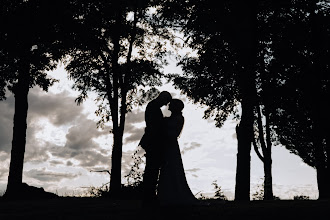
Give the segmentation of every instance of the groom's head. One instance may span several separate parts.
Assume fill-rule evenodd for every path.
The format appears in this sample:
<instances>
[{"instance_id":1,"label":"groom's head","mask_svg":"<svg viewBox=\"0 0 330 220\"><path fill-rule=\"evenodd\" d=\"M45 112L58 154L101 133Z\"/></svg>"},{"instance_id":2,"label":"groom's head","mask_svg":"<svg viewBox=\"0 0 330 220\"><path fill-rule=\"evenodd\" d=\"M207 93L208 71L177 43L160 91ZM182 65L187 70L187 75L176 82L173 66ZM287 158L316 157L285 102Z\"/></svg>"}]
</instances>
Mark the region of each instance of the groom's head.
<instances>
[{"instance_id":1,"label":"groom's head","mask_svg":"<svg viewBox=\"0 0 330 220\"><path fill-rule=\"evenodd\" d=\"M172 97L170 93L166 91L162 91L158 96L157 99L161 107L162 106L163 106L169 103L172 99Z\"/></svg>"}]
</instances>

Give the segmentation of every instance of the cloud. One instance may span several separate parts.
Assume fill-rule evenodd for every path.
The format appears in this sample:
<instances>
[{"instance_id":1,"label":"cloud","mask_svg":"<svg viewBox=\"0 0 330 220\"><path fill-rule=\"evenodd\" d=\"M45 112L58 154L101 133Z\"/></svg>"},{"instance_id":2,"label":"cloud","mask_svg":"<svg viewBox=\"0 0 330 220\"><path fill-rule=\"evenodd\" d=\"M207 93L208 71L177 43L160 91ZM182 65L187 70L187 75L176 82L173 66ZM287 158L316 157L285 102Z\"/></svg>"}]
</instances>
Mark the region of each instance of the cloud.
<instances>
[{"instance_id":1,"label":"cloud","mask_svg":"<svg viewBox=\"0 0 330 220\"><path fill-rule=\"evenodd\" d=\"M279 196L282 199L293 199L295 195L296 196L300 196L304 195L306 196L310 196L310 199L317 199L318 197L318 190L316 185L310 184L291 185L287 185L273 184L273 188L274 194L275 196Z\"/></svg>"},{"instance_id":2,"label":"cloud","mask_svg":"<svg viewBox=\"0 0 330 220\"><path fill-rule=\"evenodd\" d=\"M76 105L74 101L75 98L71 96L66 92L63 92L55 95L51 93L47 93L43 91L39 88L34 88L30 90L28 99L29 103L28 115L27 120L28 125L27 130L27 149L30 144L28 142L35 144L34 137L36 129L42 129L39 127L34 127L37 125L34 123L43 117L48 119L54 126L66 125L70 124L77 120L82 113L82 107ZM0 101L0 151L10 152L11 148L12 135L13 125L13 121L15 101L13 94L9 94L6 101Z\"/></svg>"},{"instance_id":3,"label":"cloud","mask_svg":"<svg viewBox=\"0 0 330 220\"><path fill-rule=\"evenodd\" d=\"M103 152L96 143L92 141L87 141L87 142L81 145L74 145L73 144L74 148L71 148L67 146L63 147L53 147L50 151L50 152L52 156L58 158L55 160L62 160L67 161L66 164L68 166L72 166L75 164L71 161L73 160L77 161L78 165L87 169L91 169L96 166L104 166L110 164L110 158L109 154L104 154L104 150Z\"/></svg>"},{"instance_id":4,"label":"cloud","mask_svg":"<svg viewBox=\"0 0 330 220\"><path fill-rule=\"evenodd\" d=\"M44 182L58 182L62 180L63 179L73 179L78 177L79 175L80 174L67 173L63 173L46 170L47 169L43 168L41 169L32 169L28 171L25 171L24 174L27 178L28 177Z\"/></svg>"},{"instance_id":5,"label":"cloud","mask_svg":"<svg viewBox=\"0 0 330 220\"><path fill-rule=\"evenodd\" d=\"M4 153L0 153L0 181L2 180L6 180L7 182L7 179L9 171L8 169L10 161L9 162L8 154Z\"/></svg>"},{"instance_id":6,"label":"cloud","mask_svg":"<svg viewBox=\"0 0 330 220\"><path fill-rule=\"evenodd\" d=\"M125 138L125 140L124 144L128 144L128 143L140 141L144 133L144 128L136 128L129 136Z\"/></svg>"},{"instance_id":7,"label":"cloud","mask_svg":"<svg viewBox=\"0 0 330 220\"><path fill-rule=\"evenodd\" d=\"M65 164L64 161L60 160L50 160L49 163L50 164L54 166L60 165L64 165ZM70 162L72 166L72 162L68 161L67 160L67 164Z\"/></svg>"},{"instance_id":8,"label":"cloud","mask_svg":"<svg viewBox=\"0 0 330 220\"><path fill-rule=\"evenodd\" d=\"M138 109L138 110L130 112L126 114L126 124L128 124L139 123L144 122L144 111L142 111Z\"/></svg>"},{"instance_id":9,"label":"cloud","mask_svg":"<svg viewBox=\"0 0 330 220\"><path fill-rule=\"evenodd\" d=\"M83 113L83 108L76 105L74 101L75 97L71 96L68 92L54 93L47 93L38 88L32 88L29 94L29 105L27 121L28 126L26 136L25 162L28 162L36 164L48 161L50 165L57 165L61 164L71 166L78 164L83 167L88 168L96 166L101 166L110 165L111 160L110 153L110 149L106 150L101 148L93 139L104 135L109 135L108 130L101 130L97 129L95 121L88 119L87 115ZM14 98L11 93L5 101L0 102L0 151L6 154L0 155L9 161L10 155L12 136L14 105ZM57 139L53 136L60 132L65 132L62 139L63 145L61 146L51 140ZM8 173L8 166L4 168L1 167L1 178ZM38 134L50 129L54 129L48 134L39 136ZM42 118L46 119L47 123L39 123ZM132 121L139 120L135 117ZM46 126L54 126L53 128ZM51 138L49 135L53 135Z\"/></svg>"},{"instance_id":10,"label":"cloud","mask_svg":"<svg viewBox=\"0 0 330 220\"><path fill-rule=\"evenodd\" d=\"M190 151L197 148L201 147L201 144L196 142L191 142L189 147L185 147L181 150L181 154L184 154L188 151ZM186 145L188 145L188 143L183 144Z\"/></svg>"},{"instance_id":11,"label":"cloud","mask_svg":"<svg viewBox=\"0 0 330 220\"><path fill-rule=\"evenodd\" d=\"M70 128L66 136L67 141L66 142L65 147L68 148L75 150L83 149L87 149L98 148L98 144L92 139L104 135L109 135L109 132L106 130L98 130L96 127L96 123L92 120L87 119L87 116L83 115L79 118L79 124Z\"/></svg>"},{"instance_id":12,"label":"cloud","mask_svg":"<svg viewBox=\"0 0 330 220\"><path fill-rule=\"evenodd\" d=\"M88 119L86 115L82 114L77 118L78 124L70 128L66 136L66 142L64 146L57 146L53 145L49 151L52 156L54 156L60 160L67 160L74 159L80 164L78 165L89 169L95 166L104 165L110 164L110 153L111 149L102 149L98 143L92 139L105 135L110 135L107 130L103 130L97 129L95 121ZM73 165L72 161L68 161L66 164L70 166Z\"/></svg>"},{"instance_id":13,"label":"cloud","mask_svg":"<svg viewBox=\"0 0 330 220\"><path fill-rule=\"evenodd\" d=\"M185 172L189 172L193 173L197 172L201 170L200 168L194 168L190 169L186 169Z\"/></svg>"},{"instance_id":14,"label":"cloud","mask_svg":"<svg viewBox=\"0 0 330 220\"><path fill-rule=\"evenodd\" d=\"M14 96L10 96L6 99L8 100L0 101L0 153L1 151L9 153L11 149L12 134L13 128L14 105Z\"/></svg>"},{"instance_id":15,"label":"cloud","mask_svg":"<svg viewBox=\"0 0 330 220\"><path fill-rule=\"evenodd\" d=\"M126 117L125 130L125 135L129 135L124 138L124 144L126 144L139 141L143 135L144 134L145 124L141 127L136 125L139 124L144 123L144 112L139 110L135 110L137 111L134 111L127 113Z\"/></svg>"},{"instance_id":16,"label":"cloud","mask_svg":"<svg viewBox=\"0 0 330 220\"><path fill-rule=\"evenodd\" d=\"M71 96L68 92L65 91L56 95L52 93L46 93L40 89L36 88L30 90L29 95L29 119L31 120L36 119L37 121L41 117L46 117L50 122L56 126L58 126L72 123L81 115L83 108L75 103L75 97Z\"/></svg>"},{"instance_id":17,"label":"cloud","mask_svg":"<svg viewBox=\"0 0 330 220\"><path fill-rule=\"evenodd\" d=\"M133 156L134 152L135 151L126 151L128 152L123 152L122 159L122 173L124 174L123 176L127 174L130 170L134 162Z\"/></svg>"}]
</instances>

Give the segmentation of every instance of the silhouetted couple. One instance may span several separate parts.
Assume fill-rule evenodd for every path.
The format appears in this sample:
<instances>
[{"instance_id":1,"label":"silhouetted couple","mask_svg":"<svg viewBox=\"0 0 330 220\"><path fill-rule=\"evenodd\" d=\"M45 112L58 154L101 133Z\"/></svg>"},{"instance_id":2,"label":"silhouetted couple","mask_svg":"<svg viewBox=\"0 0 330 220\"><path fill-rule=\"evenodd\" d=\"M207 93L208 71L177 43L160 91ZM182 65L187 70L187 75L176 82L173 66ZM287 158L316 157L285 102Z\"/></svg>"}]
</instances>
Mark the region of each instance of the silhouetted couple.
<instances>
[{"instance_id":1,"label":"silhouetted couple","mask_svg":"<svg viewBox=\"0 0 330 220\"><path fill-rule=\"evenodd\" d=\"M197 200L192 193L187 183L177 138L179 137L184 124L184 117L182 116L182 112L184 105L182 101L178 99L172 99L171 93L164 91L158 95L158 97L148 103L145 113L145 117L146 125L145 132L139 144L146 150L146 165L143 179L144 189L144 204L148 205L149 204L153 205L157 204L164 205L192 205L197 204ZM160 108L169 104L168 108L171 112L171 117L164 117Z\"/></svg>"}]
</instances>

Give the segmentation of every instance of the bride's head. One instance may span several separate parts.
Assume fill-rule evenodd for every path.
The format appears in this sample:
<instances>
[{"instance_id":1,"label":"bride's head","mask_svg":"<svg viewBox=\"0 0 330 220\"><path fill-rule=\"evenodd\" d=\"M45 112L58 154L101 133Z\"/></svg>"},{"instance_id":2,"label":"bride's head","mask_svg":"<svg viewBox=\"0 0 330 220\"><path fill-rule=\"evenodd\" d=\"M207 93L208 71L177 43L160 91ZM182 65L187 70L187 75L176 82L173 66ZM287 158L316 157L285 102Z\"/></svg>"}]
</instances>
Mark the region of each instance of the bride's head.
<instances>
[{"instance_id":1,"label":"bride's head","mask_svg":"<svg viewBox=\"0 0 330 220\"><path fill-rule=\"evenodd\" d=\"M181 113L184 107L184 103L181 100L177 99L173 99L170 101L169 108L169 109L172 113L173 114L177 113Z\"/></svg>"}]
</instances>

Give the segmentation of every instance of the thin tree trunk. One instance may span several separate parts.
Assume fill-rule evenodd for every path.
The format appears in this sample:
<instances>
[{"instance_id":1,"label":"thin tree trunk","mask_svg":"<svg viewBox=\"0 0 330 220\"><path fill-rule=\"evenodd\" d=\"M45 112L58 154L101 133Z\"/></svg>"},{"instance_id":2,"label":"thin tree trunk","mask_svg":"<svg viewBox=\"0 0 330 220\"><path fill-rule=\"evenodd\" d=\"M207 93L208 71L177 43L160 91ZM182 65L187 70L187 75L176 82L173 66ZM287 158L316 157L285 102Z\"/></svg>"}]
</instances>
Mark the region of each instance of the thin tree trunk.
<instances>
[{"instance_id":1,"label":"thin tree trunk","mask_svg":"<svg viewBox=\"0 0 330 220\"><path fill-rule=\"evenodd\" d=\"M265 174L264 187L264 199L267 200L273 200L274 198L273 192L272 175L272 145L270 135L270 134L269 113L267 109L267 106L265 106L266 130L266 147L264 155L264 170Z\"/></svg>"},{"instance_id":2,"label":"thin tree trunk","mask_svg":"<svg viewBox=\"0 0 330 220\"><path fill-rule=\"evenodd\" d=\"M114 99L115 99L112 117L113 118L114 138L114 144L112 154L112 166L110 186L113 192L112 195L114 196L118 196L120 192L121 188L121 168L122 154L123 136L124 132L127 109L127 85L129 77L131 73L131 66L130 68L133 45L136 36L137 14L137 5L134 12L134 25L127 56L127 68L126 73L119 74L118 58L120 50L120 46L119 42L120 38L118 34L114 39L114 56L113 60L116 61L113 63L114 73L114 80L113 84L114 88ZM117 30L121 29L120 28L121 18L121 10L117 14ZM120 107L118 106L119 98L119 89L121 93L121 98ZM118 111L120 113L118 116Z\"/></svg>"},{"instance_id":3,"label":"thin tree trunk","mask_svg":"<svg viewBox=\"0 0 330 220\"><path fill-rule=\"evenodd\" d=\"M19 75L18 82L14 91L15 99L15 110L13 126L13 135L12 144L11 157L7 187L6 196L11 197L19 197L21 193L22 180L23 176L23 169L26 139L27 122L28 104L29 80L29 75L25 73L20 72Z\"/></svg>"},{"instance_id":4,"label":"thin tree trunk","mask_svg":"<svg viewBox=\"0 0 330 220\"><path fill-rule=\"evenodd\" d=\"M120 193L121 189L121 171L122 149L122 137L120 137L119 120L119 103L118 105L119 99L119 80L120 74L118 61L119 57L120 47L120 37L121 15L121 10L118 9L116 19L116 28L113 40L114 45L114 49L112 58L113 78L113 101L111 107L110 105L113 125L113 143L111 167L110 191L113 197L118 197Z\"/></svg>"},{"instance_id":5,"label":"thin tree trunk","mask_svg":"<svg viewBox=\"0 0 330 220\"><path fill-rule=\"evenodd\" d=\"M264 136L262 120L262 116L261 111L259 105L257 106L257 115L258 115L257 119L259 134L259 139L260 141L263 154L263 158L262 160L264 167L264 200L271 200L273 199L272 180L272 167L271 148L270 133L270 129L269 127L267 111L266 112L266 142Z\"/></svg>"}]
</instances>

